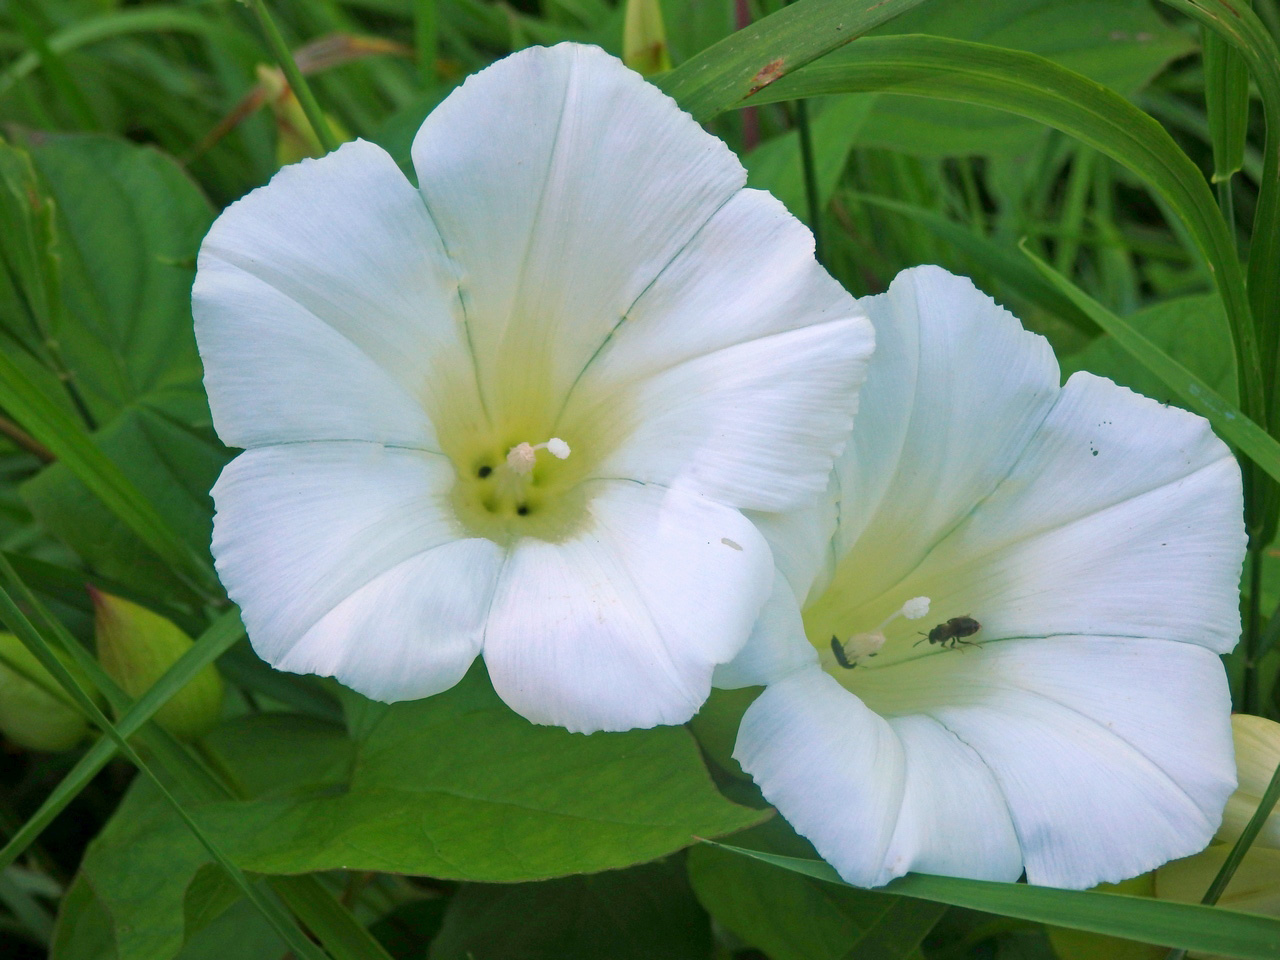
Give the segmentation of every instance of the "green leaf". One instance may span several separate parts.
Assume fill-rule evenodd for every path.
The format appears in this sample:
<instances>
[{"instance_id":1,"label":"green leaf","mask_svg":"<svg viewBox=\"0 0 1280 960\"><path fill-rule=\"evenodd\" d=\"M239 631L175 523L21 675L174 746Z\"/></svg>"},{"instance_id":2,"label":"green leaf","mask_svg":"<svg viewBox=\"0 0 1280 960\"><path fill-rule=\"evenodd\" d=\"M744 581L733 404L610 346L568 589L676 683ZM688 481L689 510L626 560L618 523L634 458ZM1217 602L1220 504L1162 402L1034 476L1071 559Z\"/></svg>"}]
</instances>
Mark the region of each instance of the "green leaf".
<instances>
[{"instance_id":1,"label":"green leaf","mask_svg":"<svg viewBox=\"0 0 1280 960\"><path fill-rule=\"evenodd\" d=\"M709 921L690 890L681 858L670 859L629 869L534 883L510 885L471 884L463 887L450 901L441 930L431 944L430 960L619 960L707 960L712 946Z\"/></svg>"},{"instance_id":2,"label":"green leaf","mask_svg":"<svg viewBox=\"0 0 1280 960\"><path fill-rule=\"evenodd\" d=\"M180 571L188 571L197 582L211 583L212 571L168 527L153 507L110 459L99 449L70 415L50 399L44 390L4 353L0 353L0 406L6 409L40 442L44 445L153 550Z\"/></svg>"},{"instance_id":3,"label":"green leaf","mask_svg":"<svg viewBox=\"0 0 1280 960\"><path fill-rule=\"evenodd\" d=\"M1128 97L1138 92L1173 59L1190 53L1195 46L1186 34L1164 21L1146 0L985 0L980 5L967 0L931 0L876 31L876 35L922 34L978 42L1039 55ZM1044 128L1023 119L976 105L942 104L888 95L878 103L863 133L863 142L924 156L1025 155ZM835 56L856 59L860 53L858 44Z\"/></svg>"},{"instance_id":4,"label":"green leaf","mask_svg":"<svg viewBox=\"0 0 1280 960\"><path fill-rule=\"evenodd\" d=\"M905 896L1016 918L1162 945L1252 960L1272 960L1280 951L1280 919L1197 905L1182 904L1093 891L1075 891L1021 884L910 874L879 889L881 893ZM829 883L848 887L824 861L785 856L715 843L721 849Z\"/></svg>"},{"instance_id":5,"label":"green leaf","mask_svg":"<svg viewBox=\"0 0 1280 960\"><path fill-rule=\"evenodd\" d=\"M40 519L91 562L100 561L136 585L154 575L163 590L185 589L210 598L220 593L207 558L209 479L203 472L189 478L200 488L198 517L180 517L178 532L156 507L193 486L173 483L173 466L155 482L146 482L170 437L161 437L161 448L135 463L135 449L117 450L115 463L85 435L85 424L106 423L105 440L137 427L122 424L121 417L171 418L176 424L210 426L191 322L190 295L196 249L213 216L208 203L176 163L154 150L99 136L56 136L33 149L34 168L16 148L0 147L0 226L15 227L17 241L5 258L9 283L6 331L20 348L0 357L0 405L61 462L51 467ZM211 456L191 458L189 449L170 456L169 465L204 464Z\"/></svg>"},{"instance_id":6,"label":"green leaf","mask_svg":"<svg viewBox=\"0 0 1280 960\"><path fill-rule=\"evenodd\" d=\"M795 873L784 874L717 847L706 845L689 851L689 875L699 899L717 921L775 960L902 960L914 956L920 944L945 911L945 905L836 886ZM770 823L750 833L759 837L767 831L776 843L783 832Z\"/></svg>"},{"instance_id":7,"label":"green leaf","mask_svg":"<svg viewBox=\"0 0 1280 960\"><path fill-rule=\"evenodd\" d=\"M252 799L241 801L186 801L201 825L242 868L258 873L289 874L339 869L384 871L472 881L517 882L619 868L665 856L703 836L722 835L756 823L769 814L731 804L714 789L689 732L679 727L586 736L530 724L501 704L479 666L457 688L428 699L391 705L368 713L359 740L349 740L340 726L280 714L248 718L220 727L206 742ZM160 960L173 955L183 942L185 892L208 857L146 783L138 783L87 852L81 868L129 941L120 941L121 960Z\"/></svg>"},{"instance_id":8,"label":"green leaf","mask_svg":"<svg viewBox=\"0 0 1280 960\"><path fill-rule=\"evenodd\" d=\"M784 76L846 44L872 28L919 4L922 0L799 0L714 44L669 73L654 79L656 83L699 121L705 121L720 112L738 106Z\"/></svg>"},{"instance_id":9,"label":"green leaf","mask_svg":"<svg viewBox=\"0 0 1280 960\"><path fill-rule=\"evenodd\" d=\"M200 929L176 956L176 960L280 960L287 948L271 928L246 901L239 901ZM61 901L49 960L118 960L115 931L109 914L83 876L78 876Z\"/></svg>"},{"instance_id":10,"label":"green leaf","mask_svg":"<svg viewBox=\"0 0 1280 960\"><path fill-rule=\"evenodd\" d=\"M860 91L885 91L957 102L976 103L1015 113L1060 129L1117 160L1138 174L1181 218L1211 268L1225 304L1240 374L1244 410L1254 417L1265 418L1265 404L1259 350L1234 246L1201 173L1158 123L1116 93L1040 57L978 44L932 37L869 37L856 44L856 57L829 58L800 71L759 92L758 100L769 101Z\"/></svg>"},{"instance_id":11,"label":"green leaf","mask_svg":"<svg viewBox=\"0 0 1280 960\"><path fill-rule=\"evenodd\" d=\"M1043 275L1088 314L1123 348L1173 391L1192 411L1205 417L1222 438L1236 447L1276 481L1280 483L1280 443L1238 409L1226 401L1202 380L1171 357L1129 323L1107 310L1033 254L1023 250Z\"/></svg>"},{"instance_id":12,"label":"green leaf","mask_svg":"<svg viewBox=\"0 0 1280 960\"><path fill-rule=\"evenodd\" d=\"M202 372L192 329L190 297L196 251L214 216L210 204L175 161L156 150L99 135L51 136L32 150L33 161L57 206L65 308L50 333L57 343L71 382L95 423L104 424L130 404L145 402L189 424L210 423L201 383Z\"/></svg>"}]
</instances>

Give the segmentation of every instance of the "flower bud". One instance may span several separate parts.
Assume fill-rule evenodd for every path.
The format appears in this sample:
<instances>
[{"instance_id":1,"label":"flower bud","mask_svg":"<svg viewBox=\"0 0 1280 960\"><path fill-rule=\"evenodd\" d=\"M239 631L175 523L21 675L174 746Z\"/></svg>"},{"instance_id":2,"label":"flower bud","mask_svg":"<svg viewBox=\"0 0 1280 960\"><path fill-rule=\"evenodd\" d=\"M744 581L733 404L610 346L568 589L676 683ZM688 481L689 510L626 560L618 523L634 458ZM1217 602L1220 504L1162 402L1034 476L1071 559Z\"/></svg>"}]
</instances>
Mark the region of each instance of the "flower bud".
<instances>
[{"instance_id":1,"label":"flower bud","mask_svg":"<svg viewBox=\"0 0 1280 960\"><path fill-rule=\"evenodd\" d=\"M1156 873L1155 894L1157 898L1190 903L1198 902L1215 878L1246 825L1252 817L1280 762L1280 724L1256 716L1236 714L1231 717L1236 758L1238 787L1228 800L1222 823L1213 843L1201 853L1161 866ZM1271 916L1280 916L1280 807L1270 815L1234 873L1218 903L1226 908ZM1191 954L1196 959L1205 955Z\"/></svg>"},{"instance_id":2,"label":"flower bud","mask_svg":"<svg viewBox=\"0 0 1280 960\"><path fill-rule=\"evenodd\" d=\"M280 166L285 166L309 157L314 158L323 156L326 152L300 103L279 67L259 65L256 72L267 103L273 114L277 136L276 162ZM351 139L345 129L327 112L325 118L335 136L342 142Z\"/></svg>"},{"instance_id":3,"label":"flower bud","mask_svg":"<svg viewBox=\"0 0 1280 960\"><path fill-rule=\"evenodd\" d=\"M88 722L72 704L53 678L15 635L0 632L0 732L11 742L27 749L53 752L67 750L75 746L87 732ZM72 672L76 672L66 658L62 658Z\"/></svg>"},{"instance_id":4,"label":"flower bud","mask_svg":"<svg viewBox=\"0 0 1280 960\"><path fill-rule=\"evenodd\" d=\"M1234 843L1255 812L1280 762L1280 724L1261 717L1244 714L1234 714L1231 719L1236 758L1238 787L1227 802L1221 826L1215 838L1217 842ZM1254 841L1253 847L1280 848L1280 805L1271 814Z\"/></svg>"},{"instance_id":5,"label":"flower bud","mask_svg":"<svg viewBox=\"0 0 1280 960\"><path fill-rule=\"evenodd\" d=\"M628 0L625 13L623 43L623 60L626 65L646 77L671 69L671 64L659 0Z\"/></svg>"},{"instance_id":6,"label":"flower bud","mask_svg":"<svg viewBox=\"0 0 1280 960\"><path fill-rule=\"evenodd\" d=\"M98 658L106 672L133 698L141 697L193 644L192 640L169 620L132 602L90 588L95 610L95 628ZM202 735L215 723L219 715L224 687L221 677L213 666L209 664L155 714L155 721L178 738L190 739Z\"/></svg>"}]
</instances>

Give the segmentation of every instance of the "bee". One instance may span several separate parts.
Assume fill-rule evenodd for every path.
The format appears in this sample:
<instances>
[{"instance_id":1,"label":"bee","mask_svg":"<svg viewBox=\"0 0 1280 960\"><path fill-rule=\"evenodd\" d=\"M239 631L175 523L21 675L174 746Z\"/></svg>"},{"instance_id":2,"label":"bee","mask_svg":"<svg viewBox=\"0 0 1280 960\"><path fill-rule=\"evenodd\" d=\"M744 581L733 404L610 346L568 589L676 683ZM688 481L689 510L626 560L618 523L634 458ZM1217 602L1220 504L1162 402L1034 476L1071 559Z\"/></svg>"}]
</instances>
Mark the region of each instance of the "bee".
<instances>
[{"instance_id":1,"label":"bee","mask_svg":"<svg viewBox=\"0 0 1280 960\"><path fill-rule=\"evenodd\" d=\"M978 645L966 638L973 636L981 629L981 624L969 615L955 617L936 626L926 635L922 634L922 639L914 645L927 641L931 644L938 644L953 650L958 645Z\"/></svg>"}]
</instances>

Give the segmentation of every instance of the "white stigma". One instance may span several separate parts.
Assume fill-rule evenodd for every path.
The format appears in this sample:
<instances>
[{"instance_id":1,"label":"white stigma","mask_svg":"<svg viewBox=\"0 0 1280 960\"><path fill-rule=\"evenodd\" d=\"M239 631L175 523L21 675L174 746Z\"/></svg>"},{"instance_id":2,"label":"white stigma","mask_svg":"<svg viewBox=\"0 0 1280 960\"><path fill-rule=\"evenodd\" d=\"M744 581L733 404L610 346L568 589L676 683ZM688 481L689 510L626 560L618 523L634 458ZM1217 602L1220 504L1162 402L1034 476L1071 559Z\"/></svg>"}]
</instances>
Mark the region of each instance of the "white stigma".
<instances>
[{"instance_id":1,"label":"white stigma","mask_svg":"<svg viewBox=\"0 0 1280 960\"><path fill-rule=\"evenodd\" d=\"M560 438L554 437L547 441L534 445L524 442L516 445L509 450L506 459L506 465L511 471L522 476L527 476L531 474L536 464L536 451L545 449L558 459L563 460L569 457L571 451L569 445Z\"/></svg>"}]
</instances>

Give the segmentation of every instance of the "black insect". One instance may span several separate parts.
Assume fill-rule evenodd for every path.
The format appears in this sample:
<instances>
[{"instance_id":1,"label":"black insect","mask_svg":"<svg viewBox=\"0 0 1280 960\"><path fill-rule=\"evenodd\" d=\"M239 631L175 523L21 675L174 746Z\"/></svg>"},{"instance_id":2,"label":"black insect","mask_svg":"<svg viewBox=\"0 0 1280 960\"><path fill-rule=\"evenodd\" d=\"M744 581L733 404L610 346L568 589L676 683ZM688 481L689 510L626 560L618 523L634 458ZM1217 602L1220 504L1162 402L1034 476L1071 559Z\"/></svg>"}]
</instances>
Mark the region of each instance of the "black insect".
<instances>
[{"instance_id":1,"label":"black insect","mask_svg":"<svg viewBox=\"0 0 1280 960\"><path fill-rule=\"evenodd\" d=\"M966 639L976 634L981 628L981 624L969 615L956 617L936 626L926 635L922 635L923 639L919 641L914 645L927 641L931 644L938 644L953 650L958 645L977 645L973 642Z\"/></svg>"},{"instance_id":2,"label":"black insect","mask_svg":"<svg viewBox=\"0 0 1280 960\"><path fill-rule=\"evenodd\" d=\"M831 646L833 654L838 664L845 669L852 669L858 664L849 660L846 654L844 647L834 634L831 639Z\"/></svg>"}]
</instances>

